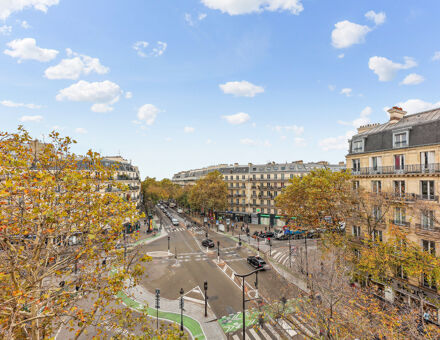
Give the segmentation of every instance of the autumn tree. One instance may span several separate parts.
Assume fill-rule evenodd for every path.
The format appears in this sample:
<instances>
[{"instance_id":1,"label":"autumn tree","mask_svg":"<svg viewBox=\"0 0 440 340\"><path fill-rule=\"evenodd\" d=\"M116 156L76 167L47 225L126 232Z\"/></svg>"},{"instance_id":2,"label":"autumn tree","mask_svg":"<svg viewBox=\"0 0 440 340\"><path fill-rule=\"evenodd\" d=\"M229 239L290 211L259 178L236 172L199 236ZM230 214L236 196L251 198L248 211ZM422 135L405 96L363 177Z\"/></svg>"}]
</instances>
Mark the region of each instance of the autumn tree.
<instances>
[{"instance_id":1,"label":"autumn tree","mask_svg":"<svg viewBox=\"0 0 440 340\"><path fill-rule=\"evenodd\" d=\"M194 186L192 186L189 192L188 201L192 209L199 209L205 211L221 211L226 209L227 205L227 197L228 193L227 184L223 180L223 175L218 171L214 171L209 173L205 176L197 180Z\"/></svg>"},{"instance_id":2,"label":"autumn tree","mask_svg":"<svg viewBox=\"0 0 440 340\"><path fill-rule=\"evenodd\" d=\"M141 331L140 335L146 337L154 333L142 326L146 324L143 313L135 314L120 305L114 298L115 294L137 283L142 270L139 262L128 259L124 251L115 246L123 242L124 224L135 224L140 217L133 202L127 201L118 195L129 187L112 183L115 192L106 190L108 182L113 176L113 170L102 166L99 154L89 151L85 157L78 157L70 151L71 144L76 142L67 137L63 138L56 132L49 134L50 141L37 150L31 147L31 139L27 131L20 127L16 133L0 132L0 337L6 339L44 339L52 337L55 331L62 326L72 330L73 338L77 338L93 326L99 330L109 323Z\"/></svg>"}]
</instances>

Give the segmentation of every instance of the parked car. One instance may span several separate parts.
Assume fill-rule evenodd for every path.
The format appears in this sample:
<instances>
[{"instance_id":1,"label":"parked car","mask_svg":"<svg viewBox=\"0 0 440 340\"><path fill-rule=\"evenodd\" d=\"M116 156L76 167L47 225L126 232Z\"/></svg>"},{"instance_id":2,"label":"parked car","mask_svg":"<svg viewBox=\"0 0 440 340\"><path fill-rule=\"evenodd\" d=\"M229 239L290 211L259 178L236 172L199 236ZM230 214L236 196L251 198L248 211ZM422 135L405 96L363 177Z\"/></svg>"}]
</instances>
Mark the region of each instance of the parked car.
<instances>
[{"instance_id":1,"label":"parked car","mask_svg":"<svg viewBox=\"0 0 440 340\"><path fill-rule=\"evenodd\" d=\"M266 232L260 233L259 237L262 238L274 238L274 234L275 235L273 232L270 231Z\"/></svg>"},{"instance_id":2,"label":"parked car","mask_svg":"<svg viewBox=\"0 0 440 340\"><path fill-rule=\"evenodd\" d=\"M172 218L171 220L173 225L176 226L180 225L179 224L179 222L176 218Z\"/></svg>"},{"instance_id":3,"label":"parked car","mask_svg":"<svg viewBox=\"0 0 440 340\"><path fill-rule=\"evenodd\" d=\"M257 256L250 256L248 257L247 258L247 263L256 269L263 268L263 271L267 265L266 263L261 257Z\"/></svg>"},{"instance_id":4,"label":"parked car","mask_svg":"<svg viewBox=\"0 0 440 340\"><path fill-rule=\"evenodd\" d=\"M183 213L183 210L180 208L178 208L177 211L179 214Z\"/></svg>"},{"instance_id":5,"label":"parked car","mask_svg":"<svg viewBox=\"0 0 440 340\"><path fill-rule=\"evenodd\" d=\"M215 247L215 246L214 242L210 239L206 239L201 242L201 243L203 247L206 247L211 248Z\"/></svg>"}]
</instances>

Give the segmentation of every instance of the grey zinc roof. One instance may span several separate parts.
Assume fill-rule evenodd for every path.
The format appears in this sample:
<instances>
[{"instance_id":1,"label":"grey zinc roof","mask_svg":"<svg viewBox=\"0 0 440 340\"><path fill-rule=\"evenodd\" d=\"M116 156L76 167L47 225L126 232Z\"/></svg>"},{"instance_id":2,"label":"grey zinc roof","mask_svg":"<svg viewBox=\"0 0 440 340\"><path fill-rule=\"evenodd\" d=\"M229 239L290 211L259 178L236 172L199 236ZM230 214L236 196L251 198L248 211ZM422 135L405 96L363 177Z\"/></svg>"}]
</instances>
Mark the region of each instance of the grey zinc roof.
<instances>
[{"instance_id":1,"label":"grey zinc roof","mask_svg":"<svg viewBox=\"0 0 440 340\"><path fill-rule=\"evenodd\" d=\"M431 110L404 116L400 121L396 123L392 123L388 122L377 126L365 132L356 135L353 137L362 137L373 134L381 132L388 130L393 130L410 127L415 125L424 124L433 121L440 120L440 107L435 109Z\"/></svg>"}]
</instances>

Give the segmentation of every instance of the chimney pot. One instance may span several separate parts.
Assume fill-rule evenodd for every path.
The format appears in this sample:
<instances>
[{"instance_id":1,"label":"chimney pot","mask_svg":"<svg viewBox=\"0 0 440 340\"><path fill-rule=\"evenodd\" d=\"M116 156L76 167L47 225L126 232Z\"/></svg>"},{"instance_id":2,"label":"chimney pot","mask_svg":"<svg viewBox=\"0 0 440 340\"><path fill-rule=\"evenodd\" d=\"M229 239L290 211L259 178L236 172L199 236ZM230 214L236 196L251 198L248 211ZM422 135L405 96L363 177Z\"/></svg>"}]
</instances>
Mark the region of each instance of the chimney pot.
<instances>
[{"instance_id":1,"label":"chimney pot","mask_svg":"<svg viewBox=\"0 0 440 340\"><path fill-rule=\"evenodd\" d=\"M398 122L404 117L407 112L402 109L402 108L395 106L393 107L386 112L388 112L390 116L390 121L388 121L392 124L394 124Z\"/></svg>"}]
</instances>

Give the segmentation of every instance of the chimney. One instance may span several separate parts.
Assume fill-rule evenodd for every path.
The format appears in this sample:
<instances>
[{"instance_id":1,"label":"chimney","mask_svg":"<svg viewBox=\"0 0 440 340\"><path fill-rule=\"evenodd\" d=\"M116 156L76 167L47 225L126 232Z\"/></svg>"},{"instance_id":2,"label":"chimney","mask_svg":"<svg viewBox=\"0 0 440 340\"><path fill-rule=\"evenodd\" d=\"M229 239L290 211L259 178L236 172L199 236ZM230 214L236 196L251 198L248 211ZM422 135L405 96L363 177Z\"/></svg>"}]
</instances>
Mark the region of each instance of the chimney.
<instances>
[{"instance_id":1,"label":"chimney","mask_svg":"<svg viewBox=\"0 0 440 340\"><path fill-rule=\"evenodd\" d=\"M404 116L407 112L402 109L402 108L394 106L395 107L393 107L387 111L389 113L390 117L390 123L393 124L394 124L400 121Z\"/></svg>"},{"instance_id":2,"label":"chimney","mask_svg":"<svg viewBox=\"0 0 440 340\"><path fill-rule=\"evenodd\" d=\"M373 123L375 124L368 124L361 126L358 128L357 127L358 134L360 134L368 131L381 124L377 123Z\"/></svg>"}]
</instances>

